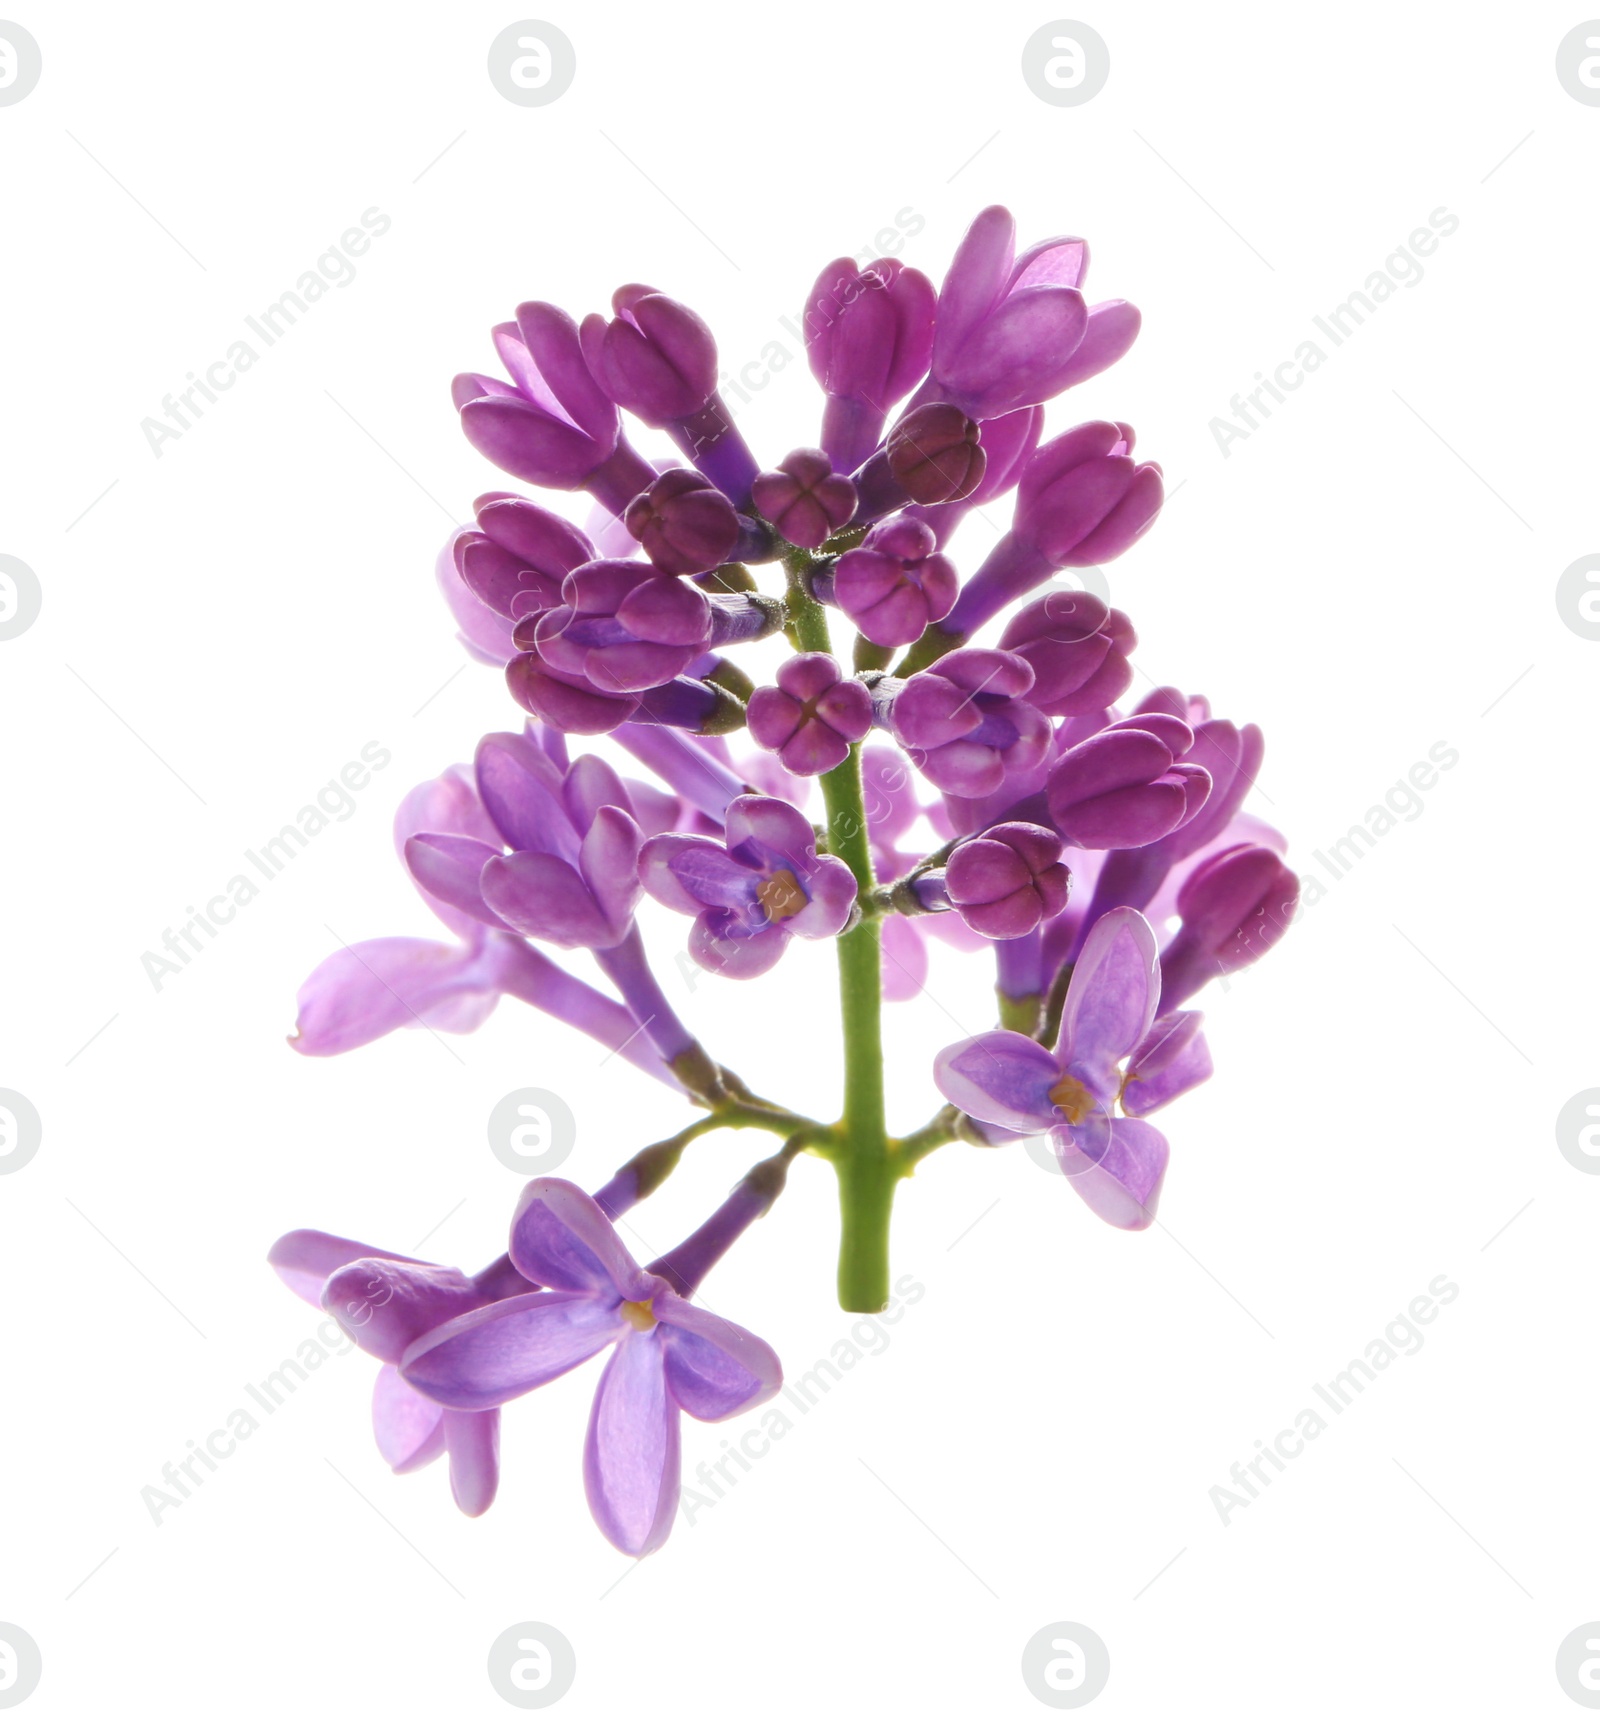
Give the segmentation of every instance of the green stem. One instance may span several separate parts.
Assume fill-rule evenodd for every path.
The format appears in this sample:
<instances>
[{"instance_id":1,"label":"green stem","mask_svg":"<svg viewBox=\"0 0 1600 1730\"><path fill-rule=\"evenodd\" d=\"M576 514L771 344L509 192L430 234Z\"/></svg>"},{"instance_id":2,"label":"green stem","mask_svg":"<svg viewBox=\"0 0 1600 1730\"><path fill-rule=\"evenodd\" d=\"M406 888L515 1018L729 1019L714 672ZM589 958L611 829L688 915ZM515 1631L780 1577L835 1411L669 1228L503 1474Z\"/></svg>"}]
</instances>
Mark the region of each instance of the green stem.
<instances>
[{"instance_id":1,"label":"green stem","mask_svg":"<svg viewBox=\"0 0 1600 1730\"><path fill-rule=\"evenodd\" d=\"M832 1150L840 1185L841 1241L838 1274L839 1302L846 1311L877 1313L889 1302L889 1227L895 1186L909 1167L891 1145L886 1129L881 1026L881 915L871 904L876 881L871 858L860 762L860 746L856 744L845 761L821 777L831 852L850 867L858 886L862 906L857 924L837 939L845 1078L843 1109ZM798 649L832 652L824 610L805 594L800 579L804 568L797 558L790 566L789 615Z\"/></svg>"}]
</instances>

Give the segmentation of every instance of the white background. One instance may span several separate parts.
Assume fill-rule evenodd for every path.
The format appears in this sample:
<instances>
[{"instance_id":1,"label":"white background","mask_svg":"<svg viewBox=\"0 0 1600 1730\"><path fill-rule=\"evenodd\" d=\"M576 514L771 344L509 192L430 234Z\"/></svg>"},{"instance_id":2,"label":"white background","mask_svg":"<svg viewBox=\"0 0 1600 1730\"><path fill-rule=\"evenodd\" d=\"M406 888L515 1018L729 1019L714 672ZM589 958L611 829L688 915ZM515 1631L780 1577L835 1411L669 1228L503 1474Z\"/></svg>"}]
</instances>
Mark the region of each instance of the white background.
<instances>
[{"instance_id":1,"label":"white background","mask_svg":"<svg viewBox=\"0 0 1600 1730\"><path fill-rule=\"evenodd\" d=\"M577 47L576 83L550 108L515 108L487 80L487 43L520 12L492 6L67 7L14 0L44 54L39 88L0 116L5 246L0 548L39 573L42 617L0 651L7 917L0 1079L39 1106L44 1149L0 1186L4 1342L0 1610L43 1649L38 1725L98 1723L132 1705L175 1722L506 1721L484 1655L510 1622L549 1621L575 1644L579 1679L553 1713L572 1723L1039 1722L1018 1661L1042 1624L1082 1621L1108 1643L1112 1681L1087 1711L1105 1725L1310 1722L1569 1723L1553 1657L1569 1630L1596 1617L1593 1321L1600 1184L1559 1156L1556 1113L1600 1078L1587 978L1600 960L1589 909L1597 645L1558 616L1556 577L1595 546L1594 191L1600 117L1557 83L1556 45L1586 14L1573 8L1092 6L1112 74L1087 106L1047 107L1021 80L1022 43L1056 12L1004 3L820 10L593 5L550 12ZM468 1040L405 1032L342 1060L306 1061L285 1046L298 982L340 939L431 930L387 839L398 797L515 717L495 673L465 664L431 582L436 546L498 475L465 444L447 402L452 371L491 366L488 326L535 295L584 313L632 278L676 292L710 319L734 368L779 340L794 358L739 412L765 460L815 438L819 399L786 328L819 267L913 211L924 223L902 255L937 278L971 215L1002 200L1027 238L1089 236L1092 294L1139 302L1145 330L1129 361L1051 409L1052 429L1103 413L1132 421L1173 494L1158 528L1110 574L1148 682L1176 681L1268 734L1258 806L1328 891L1264 965L1209 996L1217 1078L1162 1121L1176 1150L1157 1229L1113 1233L1021 1152L941 1151L900 1195L893 1259L927 1294L735 1490L633 1571L593 1531L578 1476L589 1369L508 1412L501 1499L475 1524L451 1507L440 1467L393 1479L369 1443L367 1359L335 1358L159 1527L140 1495L317 1325L263 1262L273 1237L302 1223L476 1266L497 1252L518 1182L489 1155L484 1119L512 1086L554 1086L579 1114L570 1177L590 1185L683 1118L668 1094L516 1003ZM848 1331L833 1301L832 1177L804 1161L779 1208L712 1279L705 1300L774 1342L794 1376ZM764 1088L824 1113L837 1096L830 955L800 946L761 983L671 986L705 1041ZM190 967L154 992L139 959L374 739L394 762ZM201 422L154 457L139 427L374 205L393 227ZM1441 1273L1461 1294L1328 1432L1225 1527L1209 1494ZM1460 228L1270 420L1223 455L1209 426L1442 206ZM984 964L942 951L928 996L893 1013L895 1123L927 1115L932 1052L991 1013ZM755 1136L704 1141L636 1224L658 1250L692 1226L764 1144ZM1339 882L1314 861L1443 740L1460 763ZM727 1438L688 1426L686 1477Z\"/></svg>"}]
</instances>

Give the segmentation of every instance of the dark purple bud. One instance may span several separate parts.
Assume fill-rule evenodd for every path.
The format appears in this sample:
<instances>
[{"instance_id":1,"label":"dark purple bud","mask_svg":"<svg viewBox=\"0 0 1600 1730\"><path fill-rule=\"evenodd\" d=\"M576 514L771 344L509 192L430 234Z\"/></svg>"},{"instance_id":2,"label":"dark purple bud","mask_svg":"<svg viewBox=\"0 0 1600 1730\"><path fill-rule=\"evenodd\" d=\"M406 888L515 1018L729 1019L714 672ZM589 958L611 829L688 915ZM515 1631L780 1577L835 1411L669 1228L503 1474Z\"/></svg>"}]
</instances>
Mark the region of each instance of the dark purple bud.
<instances>
[{"instance_id":1,"label":"dark purple bud","mask_svg":"<svg viewBox=\"0 0 1600 1730\"><path fill-rule=\"evenodd\" d=\"M667 470L629 504L623 517L626 528L641 544L653 564L672 575L687 576L709 571L730 559L740 535L739 519L730 500L706 478L691 469L676 468Z\"/></svg>"},{"instance_id":2,"label":"dark purple bud","mask_svg":"<svg viewBox=\"0 0 1600 1730\"><path fill-rule=\"evenodd\" d=\"M877 445L888 411L923 378L932 351L935 292L927 277L896 260L879 259L861 269L849 258L839 258L823 269L807 300L804 321L808 357L814 376L827 394L822 443L834 465L846 473L858 467Z\"/></svg>"},{"instance_id":3,"label":"dark purple bud","mask_svg":"<svg viewBox=\"0 0 1600 1730\"><path fill-rule=\"evenodd\" d=\"M850 746L865 737L873 723L872 697L860 681L845 677L834 658L824 653L803 653L787 660L779 667L775 685L757 689L748 702L748 724L752 738L765 749L776 752L782 765L794 775L818 775L838 766L848 755Z\"/></svg>"},{"instance_id":4,"label":"dark purple bud","mask_svg":"<svg viewBox=\"0 0 1600 1730\"><path fill-rule=\"evenodd\" d=\"M885 446L890 473L912 502L927 505L958 501L972 493L983 479L987 459L980 443L980 425L962 410L949 403L930 402L910 411L893 429Z\"/></svg>"},{"instance_id":5,"label":"dark purple bud","mask_svg":"<svg viewBox=\"0 0 1600 1730\"><path fill-rule=\"evenodd\" d=\"M932 527L941 546L946 545L955 530L974 507L997 500L1016 485L1023 468L1037 447L1045 413L1037 404L981 424L980 445L986 464L981 482L966 498L940 505L914 507L913 513Z\"/></svg>"},{"instance_id":6,"label":"dark purple bud","mask_svg":"<svg viewBox=\"0 0 1600 1730\"><path fill-rule=\"evenodd\" d=\"M860 545L839 557L833 573L833 599L867 639L883 647L896 647L914 642L929 624L944 618L956 601L959 583L951 560L936 551L934 533L925 524L907 515L898 515L876 525Z\"/></svg>"},{"instance_id":7,"label":"dark purple bud","mask_svg":"<svg viewBox=\"0 0 1600 1730\"><path fill-rule=\"evenodd\" d=\"M1065 751L1051 769L1045 790L1052 824L1070 845L1093 850L1140 847L1160 839L1200 810L1211 789L1211 777L1198 765L1180 760L1194 739L1186 723L1168 715L1144 715L1112 724Z\"/></svg>"},{"instance_id":8,"label":"dark purple bud","mask_svg":"<svg viewBox=\"0 0 1600 1730\"><path fill-rule=\"evenodd\" d=\"M1021 772L1039 765L1049 750L1051 739L1049 720L1024 699L1032 684L1032 669L1020 657L994 649L961 649L944 656L935 667L903 681L884 677L874 687L875 709L929 780L942 791L976 799L996 790L1009 771Z\"/></svg>"},{"instance_id":9,"label":"dark purple bud","mask_svg":"<svg viewBox=\"0 0 1600 1730\"><path fill-rule=\"evenodd\" d=\"M1001 823L975 838L960 843L949 858L945 872L945 892L968 926L986 938L1001 940L1022 937L1062 911L1067 902L1070 880L1068 870L1060 861L1062 842L1052 831L1026 822Z\"/></svg>"},{"instance_id":10,"label":"dark purple bud","mask_svg":"<svg viewBox=\"0 0 1600 1730\"><path fill-rule=\"evenodd\" d=\"M803 447L790 453L775 469L758 475L751 490L754 505L782 536L794 546L814 550L850 521L857 507L856 489L847 475L836 473L824 451Z\"/></svg>"},{"instance_id":11,"label":"dark purple bud","mask_svg":"<svg viewBox=\"0 0 1600 1730\"><path fill-rule=\"evenodd\" d=\"M1225 850L1204 861L1186 880L1176 899L1182 927L1161 956L1162 982L1161 1013L1177 1007L1209 980L1252 964L1277 942L1292 921L1298 905L1299 878L1267 847L1243 844Z\"/></svg>"},{"instance_id":12,"label":"dark purple bud","mask_svg":"<svg viewBox=\"0 0 1600 1730\"><path fill-rule=\"evenodd\" d=\"M1046 714L1062 718L1085 715L1109 708L1126 691L1133 674L1127 658L1138 642L1128 617L1088 592L1057 589L1026 605L1009 621L998 646L1026 658L1036 674L1030 700Z\"/></svg>"}]
</instances>

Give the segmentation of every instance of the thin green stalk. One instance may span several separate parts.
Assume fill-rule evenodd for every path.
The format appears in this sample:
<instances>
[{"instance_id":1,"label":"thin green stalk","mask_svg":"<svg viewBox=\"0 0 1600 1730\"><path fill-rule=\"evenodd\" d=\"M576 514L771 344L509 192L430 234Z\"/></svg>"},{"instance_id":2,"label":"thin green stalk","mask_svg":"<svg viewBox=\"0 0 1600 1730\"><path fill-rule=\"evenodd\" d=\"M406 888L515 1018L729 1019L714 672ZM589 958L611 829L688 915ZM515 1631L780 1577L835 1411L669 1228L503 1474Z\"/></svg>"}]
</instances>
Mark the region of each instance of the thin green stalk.
<instances>
[{"instance_id":1,"label":"thin green stalk","mask_svg":"<svg viewBox=\"0 0 1600 1730\"><path fill-rule=\"evenodd\" d=\"M841 1306L848 1311L878 1313L889 1302L889 1227L895 1186L908 1167L891 1146L886 1128L881 1027L881 915L870 904L876 882L870 851L858 744L843 763L820 777L828 818L828 846L854 873L863 906L857 924L837 939L845 1078L843 1110L833 1149L840 1189L841 1227L838 1290ZM790 566L789 613L797 648L830 653L831 645L824 610L805 594L801 579L804 568L797 558Z\"/></svg>"}]
</instances>

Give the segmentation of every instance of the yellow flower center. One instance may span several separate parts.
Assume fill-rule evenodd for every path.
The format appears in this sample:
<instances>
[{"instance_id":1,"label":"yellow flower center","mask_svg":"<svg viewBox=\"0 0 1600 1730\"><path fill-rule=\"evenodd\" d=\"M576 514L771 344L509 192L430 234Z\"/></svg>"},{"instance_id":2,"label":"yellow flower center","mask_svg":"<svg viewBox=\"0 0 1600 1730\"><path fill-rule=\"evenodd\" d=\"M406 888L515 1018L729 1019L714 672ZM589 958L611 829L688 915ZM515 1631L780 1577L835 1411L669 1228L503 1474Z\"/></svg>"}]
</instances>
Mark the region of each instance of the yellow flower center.
<instances>
[{"instance_id":1,"label":"yellow flower center","mask_svg":"<svg viewBox=\"0 0 1600 1730\"><path fill-rule=\"evenodd\" d=\"M1074 1126L1080 1125L1095 1107L1094 1097L1082 1083L1070 1075L1065 1075L1050 1091L1048 1097L1061 1112L1068 1123Z\"/></svg>"},{"instance_id":2,"label":"yellow flower center","mask_svg":"<svg viewBox=\"0 0 1600 1730\"><path fill-rule=\"evenodd\" d=\"M633 1328L641 1332L650 1332L656 1325L651 1299L643 1301L624 1301L621 1306L621 1312Z\"/></svg>"},{"instance_id":3,"label":"yellow flower center","mask_svg":"<svg viewBox=\"0 0 1600 1730\"><path fill-rule=\"evenodd\" d=\"M785 868L778 871L762 883L758 891L758 900L768 919L776 923L799 914L807 904L807 899L794 873Z\"/></svg>"}]
</instances>

